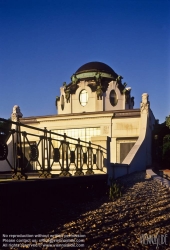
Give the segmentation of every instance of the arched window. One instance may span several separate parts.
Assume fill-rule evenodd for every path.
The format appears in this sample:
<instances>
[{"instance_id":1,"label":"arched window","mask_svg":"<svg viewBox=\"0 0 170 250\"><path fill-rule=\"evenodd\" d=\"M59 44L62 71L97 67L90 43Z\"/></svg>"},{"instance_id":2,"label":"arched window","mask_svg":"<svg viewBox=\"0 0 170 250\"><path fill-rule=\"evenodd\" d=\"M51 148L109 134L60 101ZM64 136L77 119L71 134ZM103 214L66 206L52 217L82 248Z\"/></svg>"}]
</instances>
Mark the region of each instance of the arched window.
<instances>
[{"instance_id":1,"label":"arched window","mask_svg":"<svg viewBox=\"0 0 170 250\"><path fill-rule=\"evenodd\" d=\"M79 99L80 103L82 106L86 106L86 105L88 101L88 93L85 89L81 91L80 94Z\"/></svg>"},{"instance_id":2,"label":"arched window","mask_svg":"<svg viewBox=\"0 0 170 250\"><path fill-rule=\"evenodd\" d=\"M112 106L116 106L118 101L117 96L115 90L111 90L109 100L110 98L110 102Z\"/></svg>"}]
</instances>

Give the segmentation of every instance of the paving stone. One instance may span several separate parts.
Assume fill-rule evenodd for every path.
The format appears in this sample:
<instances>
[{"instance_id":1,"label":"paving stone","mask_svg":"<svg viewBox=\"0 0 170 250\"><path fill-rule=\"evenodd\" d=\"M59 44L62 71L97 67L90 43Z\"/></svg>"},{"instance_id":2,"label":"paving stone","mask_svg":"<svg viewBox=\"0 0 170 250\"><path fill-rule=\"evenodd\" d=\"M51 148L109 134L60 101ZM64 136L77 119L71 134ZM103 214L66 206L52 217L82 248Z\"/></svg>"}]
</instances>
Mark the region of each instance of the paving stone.
<instances>
[{"instance_id":1,"label":"paving stone","mask_svg":"<svg viewBox=\"0 0 170 250\"><path fill-rule=\"evenodd\" d=\"M118 199L112 202L108 200L108 196L106 195L92 201L84 203L72 204L60 204L62 209L54 207L50 207L49 217L45 220L39 220L34 223L34 231L38 233L43 231L44 233L65 234L86 234L85 249L138 249L156 249L152 246L142 245L140 242L140 236L145 233L149 234L153 234L157 233L162 234L168 234L170 239L170 194L169 190L156 180L146 176L145 172L138 172L125 177L119 178L120 183L125 186L125 190L122 196ZM26 223L27 230L32 230L31 226ZM46 212L43 216L47 216Z\"/></svg>"}]
</instances>

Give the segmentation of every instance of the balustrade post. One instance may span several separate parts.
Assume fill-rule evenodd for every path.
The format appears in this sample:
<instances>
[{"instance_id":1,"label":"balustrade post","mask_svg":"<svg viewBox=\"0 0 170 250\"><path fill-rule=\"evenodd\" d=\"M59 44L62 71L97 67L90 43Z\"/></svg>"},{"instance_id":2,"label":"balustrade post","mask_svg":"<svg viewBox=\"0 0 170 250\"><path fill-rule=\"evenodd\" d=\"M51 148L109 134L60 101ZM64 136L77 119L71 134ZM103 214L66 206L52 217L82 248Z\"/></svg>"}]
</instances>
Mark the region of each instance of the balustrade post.
<instances>
[{"instance_id":1,"label":"balustrade post","mask_svg":"<svg viewBox=\"0 0 170 250\"><path fill-rule=\"evenodd\" d=\"M51 176L52 176L50 172L49 159L50 155L49 154L49 142L47 136L47 130L45 126L44 129L44 136L42 138L42 171L39 177L40 178L51 178Z\"/></svg>"},{"instance_id":2,"label":"balustrade post","mask_svg":"<svg viewBox=\"0 0 170 250\"><path fill-rule=\"evenodd\" d=\"M96 150L96 165L97 169L100 169L100 146L98 146L98 148Z\"/></svg>"},{"instance_id":3,"label":"balustrade post","mask_svg":"<svg viewBox=\"0 0 170 250\"><path fill-rule=\"evenodd\" d=\"M17 180L25 180L27 179L27 175L25 173L25 169L23 165L23 157L22 146L21 135L20 126L19 122L16 126L15 135L13 135L13 145L14 163L14 173L12 175L12 179Z\"/></svg>"},{"instance_id":4,"label":"balustrade post","mask_svg":"<svg viewBox=\"0 0 170 250\"><path fill-rule=\"evenodd\" d=\"M90 174L88 175L93 174L94 174L93 169L93 160L92 156L93 154L93 150L91 146L91 142L89 140L89 146L87 147L88 157L87 166L88 170L87 170L86 174Z\"/></svg>"},{"instance_id":5,"label":"balustrade post","mask_svg":"<svg viewBox=\"0 0 170 250\"><path fill-rule=\"evenodd\" d=\"M62 172L58 175L61 176L71 176L71 174L69 172L68 156L69 141L68 143L66 140L66 133L64 133L64 139L65 140L61 141L62 157L62 167L61 165Z\"/></svg>"},{"instance_id":6,"label":"balustrade post","mask_svg":"<svg viewBox=\"0 0 170 250\"><path fill-rule=\"evenodd\" d=\"M83 163L82 159L83 161L82 152L82 145L80 145L80 138L78 138L78 144L76 146L76 152L77 156L76 163L76 171L74 175L77 176L79 176L84 175L83 170L82 172Z\"/></svg>"}]
</instances>

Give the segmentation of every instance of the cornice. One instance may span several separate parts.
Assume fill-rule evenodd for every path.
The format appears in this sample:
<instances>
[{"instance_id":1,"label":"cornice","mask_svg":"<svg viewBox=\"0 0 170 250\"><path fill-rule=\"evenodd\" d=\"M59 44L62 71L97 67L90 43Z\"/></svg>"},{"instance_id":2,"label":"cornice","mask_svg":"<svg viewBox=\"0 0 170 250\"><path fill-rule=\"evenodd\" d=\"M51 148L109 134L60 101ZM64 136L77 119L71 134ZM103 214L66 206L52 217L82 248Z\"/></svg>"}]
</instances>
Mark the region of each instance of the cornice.
<instances>
[{"instance_id":1,"label":"cornice","mask_svg":"<svg viewBox=\"0 0 170 250\"><path fill-rule=\"evenodd\" d=\"M120 118L129 118L140 117L140 109L136 109L134 110L123 110L109 111L105 111L91 112L71 114L46 116L32 117L28 118L30 117L20 119L21 122L27 124L32 123L40 123L38 124L45 122L47 123L52 122L64 121L77 120L90 120L106 118L111 118L115 119Z\"/></svg>"},{"instance_id":2,"label":"cornice","mask_svg":"<svg viewBox=\"0 0 170 250\"><path fill-rule=\"evenodd\" d=\"M61 119L47 120L43 120L39 121L39 123L44 122L52 122L63 121L78 120L91 120L105 118L110 118L113 116L111 115L109 116L99 116L93 117L95 116L89 117L77 117L69 118Z\"/></svg>"},{"instance_id":3,"label":"cornice","mask_svg":"<svg viewBox=\"0 0 170 250\"><path fill-rule=\"evenodd\" d=\"M39 119L43 118L58 117L71 116L84 115L82 116L87 115L102 114L113 113L111 114L116 113L123 113L121 112L126 113L130 112L134 113L132 112L137 112L139 111L140 113L140 109L133 109L129 110L113 110L103 111L87 112L77 113L61 114L48 115L40 116L33 116L20 118L20 120L36 120L37 118Z\"/></svg>"},{"instance_id":4,"label":"cornice","mask_svg":"<svg viewBox=\"0 0 170 250\"><path fill-rule=\"evenodd\" d=\"M33 120L26 120L22 119L24 120L20 120L20 122L28 124L40 124L40 122L36 120L37 121Z\"/></svg>"}]
</instances>

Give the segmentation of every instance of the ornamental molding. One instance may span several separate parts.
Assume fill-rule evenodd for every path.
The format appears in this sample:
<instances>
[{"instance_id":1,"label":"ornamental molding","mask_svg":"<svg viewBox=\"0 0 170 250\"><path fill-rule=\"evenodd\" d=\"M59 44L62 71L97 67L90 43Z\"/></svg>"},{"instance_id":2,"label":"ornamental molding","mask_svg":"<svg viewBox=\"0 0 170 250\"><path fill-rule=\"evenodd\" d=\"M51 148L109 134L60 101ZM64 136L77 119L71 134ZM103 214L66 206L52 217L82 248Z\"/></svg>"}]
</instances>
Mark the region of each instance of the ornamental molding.
<instances>
[{"instance_id":1,"label":"ornamental molding","mask_svg":"<svg viewBox=\"0 0 170 250\"><path fill-rule=\"evenodd\" d=\"M18 105L16 105L13 107L13 111L11 115L11 120L15 122L18 122L21 117L22 119L23 114L21 113L20 108Z\"/></svg>"},{"instance_id":2,"label":"ornamental molding","mask_svg":"<svg viewBox=\"0 0 170 250\"><path fill-rule=\"evenodd\" d=\"M109 134L109 132L110 126L106 125L105 125L103 126L102 127L102 134Z\"/></svg>"},{"instance_id":3,"label":"ornamental molding","mask_svg":"<svg viewBox=\"0 0 170 250\"><path fill-rule=\"evenodd\" d=\"M59 121L74 120L87 120L92 119L90 120L105 118L111 118L112 116L111 114L110 116L106 116L94 117L84 117L83 118L81 117L82 118L78 117L74 118L76 117L72 118L61 119L49 120L44 120L38 121L39 123L46 122L55 122Z\"/></svg>"},{"instance_id":4,"label":"ornamental molding","mask_svg":"<svg viewBox=\"0 0 170 250\"><path fill-rule=\"evenodd\" d=\"M110 115L104 115L100 116L100 114L96 114L99 116L95 116L95 113L93 116L87 117L88 116L82 117L75 117L75 115L74 114L71 119L70 116L71 118L70 114L66 114L54 119L51 119L48 117L47 117L43 119L40 117L39 119L38 117L35 119L29 120L29 119L27 120L23 118L20 121L25 124L32 123L38 123L53 122L63 121L76 120L87 120L92 119L90 120L105 118L113 119L124 118L128 118L126 117L133 118L140 117L140 110L131 110L129 113L129 110L124 110L123 112L119 112L115 111L110 112ZM45 120L48 119L49 119L51 120ZM63 117L66 116L68 117Z\"/></svg>"},{"instance_id":5,"label":"ornamental molding","mask_svg":"<svg viewBox=\"0 0 170 250\"><path fill-rule=\"evenodd\" d=\"M150 106L150 103L148 99L149 95L147 93L143 93L145 94L142 94L142 101L140 105L141 114L148 114Z\"/></svg>"}]
</instances>

